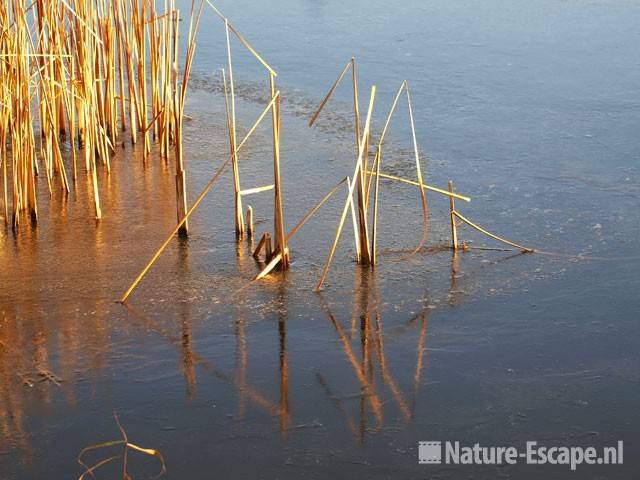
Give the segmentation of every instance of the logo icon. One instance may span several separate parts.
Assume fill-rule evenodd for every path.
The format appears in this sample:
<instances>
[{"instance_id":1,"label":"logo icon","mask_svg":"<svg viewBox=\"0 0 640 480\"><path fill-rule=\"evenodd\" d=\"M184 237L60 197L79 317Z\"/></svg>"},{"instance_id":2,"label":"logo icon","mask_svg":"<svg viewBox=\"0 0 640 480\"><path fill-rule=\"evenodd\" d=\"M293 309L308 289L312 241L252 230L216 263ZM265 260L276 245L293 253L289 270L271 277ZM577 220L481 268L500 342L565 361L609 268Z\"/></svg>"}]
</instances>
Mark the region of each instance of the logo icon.
<instances>
[{"instance_id":1,"label":"logo icon","mask_svg":"<svg viewBox=\"0 0 640 480\"><path fill-rule=\"evenodd\" d=\"M442 442L438 441L419 441L419 464L441 464L442 458Z\"/></svg>"}]
</instances>

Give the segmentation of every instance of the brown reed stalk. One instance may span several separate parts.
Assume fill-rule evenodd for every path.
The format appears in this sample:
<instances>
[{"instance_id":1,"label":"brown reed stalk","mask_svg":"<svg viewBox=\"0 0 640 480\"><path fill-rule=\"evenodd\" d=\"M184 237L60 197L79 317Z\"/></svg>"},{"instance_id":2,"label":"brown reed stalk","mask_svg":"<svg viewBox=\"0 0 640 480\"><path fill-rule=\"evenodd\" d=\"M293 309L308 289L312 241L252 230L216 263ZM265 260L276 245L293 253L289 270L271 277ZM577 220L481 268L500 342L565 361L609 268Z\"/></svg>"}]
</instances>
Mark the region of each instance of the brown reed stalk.
<instances>
[{"instance_id":1,"label":"brown reed stalk","mask_svg":"<svg viewBox=\"0 0 640 480\"><path fill-rule=\"evenodd\" d=\"M275 76L270 73L269 78L270 94L272 101L272 119L273 153L274 185L274 220L275 244L276 250L281 257L281 267L284 271L289 265L289 257L286 238L285 238L282 202L281 180L280 167L280 104L281 96L276 97L275 82Z\"/></svg>"},{"instance_id":2,"label":"brown reed stalk","mask_svg":"<svg viewBox=\"0 0 640 480\"><path fill-rule=\"evenodd\" d=\"M196 47L195 37L201 17L204 2L201 1L197 10L195 8L195 1L192 1L187 42L187 49L185 57L182 79L179 89L177 86L177 63L174 63L174 89L175 98L174 103L175 107L176 139L176 184L177 218L179 222L184 218L185 219L179 229L179 233L185 237L188 233L188 224L186 217L188 206L186 190L186 172L184 166L183 132L184 110L189 79L194 55ZM174 60L177 59L177 53L174 53Z\"/></svg>"},{"instance_id":3,"label":"brown reed stalk","mask_svg":"<svg viewBox=\"0 0 640 480\"><path fill-rule=\"evenodd\" d=\"M452 243L452 247L454 251L458 249L457 230L455 211L455 201L453 197L449 197L450 209L450 219L451 229ZM448 185L448 189L452 194L454 190L453 181L449 180Z\"/></svg>"},{"instance_id":4,"label":"brown reed stalk","mask_svg":"<svg viewBox=\"0 0 640 480\"><path fill-rule=\"evenodd\" d=\"M248 206L247 211L246 220L247 226L246 230L247 234L250 238L253 237L254 230L253 229L253 210L251 206Z\"/></svg>"}]
</instances>

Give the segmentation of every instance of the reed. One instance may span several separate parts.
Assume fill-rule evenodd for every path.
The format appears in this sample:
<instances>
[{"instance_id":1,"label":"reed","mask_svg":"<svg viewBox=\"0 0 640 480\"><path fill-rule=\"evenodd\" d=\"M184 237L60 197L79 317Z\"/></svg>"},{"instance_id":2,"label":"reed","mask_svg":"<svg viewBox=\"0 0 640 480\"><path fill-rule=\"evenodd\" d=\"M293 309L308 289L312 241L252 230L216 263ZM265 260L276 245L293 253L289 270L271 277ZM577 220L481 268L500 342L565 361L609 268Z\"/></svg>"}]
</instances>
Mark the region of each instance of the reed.
<instances>
[{"instance_id":1,"label":"reed","mask_svg":"<svg viewBox=\"0 0 640 480\"><path fill-rule=\"evenodd\" d=\"M162 244L129 287L118 300L123 304L142 279L147 272L167 247L176 234L188 220L191 215L197 208L233 159L231 154L216 171L192 205L175 227L166 238ZM238 146L238 151L240 151L266 116L271 110L272 104L276 102L279 97L280 93L277 91L275 96L263 111L249 130L242 141Z\"/></svg>"},{"instance_id":2,"label":"reed","mask_svg":"<svg viewBox=\"0 0 640 480\"><path fill-rule=\"evenodd\" d=\"M367 223L368 190L365 196L365 183L368 160L368 148L369 140L368 135L362 140L361 135L361 124L359 102L357 71L355 57L352 57L347 63L312 116L309 122L309 127L312 127L349 70L351 71L351 80L354 123L355 149L356 160L361 154L361 145L364 145L363 161L364 167L354 179L355 189L358 193L357 202L357 219L355 213L356 206L352 203L350 208L355 209L352 216L356 253L356 259L357 263L371 264L371 253Z\"/></svg>"},{"instance_id":3,"label":"reed","mask_svg":"<svg viewBox=\"0 0 640 480\"><path fill-rule=\"evenodd\" d=\"M452 248L454 251L458 249L458 245L457 228L455 210L455 199L451 196L449 197L450 207L450 220L451 228L452 244ZM448 183L448 189L450 193L453 193L454 189L453 185L453 181L450 180Z\"/></svg>"},{"instance_id":4,"label":"reed","mask_svg":"<svg viewBox=\"0 0 640 480\"><path fill-rule=\"evenodd\" d=\"M227 118L227 126L233 178L234 200L234 217L235 231L238 238L242 237L245 232L245 224L243 216L242 197L248 195L270 190L274 190L274 211L273 215L274 227L273 235L274 243L274 256L280 259L275 263L285 270L289 265L289 258L284 229L284 218L282 204L280 142L280 98L277 94L275 82L277 74L270 66L230 22L228 18L209 0L204 0L211 8L224 24L227 59L227 74L223 68L222 72ZM268 186L251 188L243 190L241 187L237 140L237 112L231 37L236 37L240 42L265 69L268 77L267 93L271 100L273 160L273 184Z\"/></svg>"},{"instance_id":5,"label":"reed","mask_svg":"<svg viewBox=\"0 0 640 480\"><path fill-rule=\"evenodd\" d=\"M338 241L344 226L344 222L347 215L354 190L357 182L352 182L349 187L348 195L337 229L335 237L324 267L320 278L316 286L315 290L320 291L323 285L337 247ZM376 87L372 85L367 116L360 146L353 177L358 179L363 169L364 148L365 142L369 135L372 114L375 101L376 91ZM368 248L368 237L367 235L367 250ZM361 213L366 214L366 211Z\"/></svg>"},{"instance_id":6,"label":"reed","mask_svg":"<svg viewBox=\"0 0 640 480\"><path fill-rule=\"evenodd\" d=\"M356 168L353 178L353 186L349 180L349 195L326 263L316 290L320 290L324 281L342 230L345 216L350 207L352 211L352 217L356 255L356 261L364 265L375 265L376 261L379 186L380 170L382 159L382 148L388 128L402 93L406 93L415 159L417 182L406 181L415 184L419 187L423 218L423 235L421 241L413 252L417 252L427 240L428 228L428 209L425 193L427 189L440 190L425 185L423 181L413 115L410 92L407 82L403 82L395 97L376 148L373 164L375 171L369 170L370 117L373 106L373 96L370 100L366 129L361 136L361 131L358 94L358 85L355 58L352 58L345 66L310 119L308 126L312 127L349 70L352 74L354 125L356 140ZM372 238L368 227L371 190L375 177ZM357 198L353 201L352 194L356 190ZM356 206L358 214L356 218Z\"/></svg>"},{"instance_id":7,"label":"reed","mask_svg":"<svg viewBox=\"0 0 640 480\"><path fill-rule=\"evenodd\" d=\"M158 478L162 476L166 473L166 467L164 459L161 453L155 449L143 448L129 441L128 435L121 424L117 414L114 413L114 418L121 435L121 439L104 442L83 448L78 455L77 462L86 470L80 475L79 480L94 477L94 473L103 466L117 460L121 461L122 480L128 480L132 478L129 473L128 464L129 452L136 452L148 456L155 457L160 465L160 472L153 478ZM85 462L85 458L90 452L99 451L105 449L114 449L115 447L122 448L122 453L110 456L90 465Z\"/></svg>"},{"instance_id":8,"label":"reed","mask_svg":"<svg viewBox=\"0 0 640 480\"><path fill-rule=\"evenodd\" d=\"M30 4L16 0L7 0L0 5L0 156L4 221L7 225L11 214L14 230L20 226L26 212L34 223L38 218L38 179L44 176L50 196L58 189L65 195L75 187L81 166L89 177L95 218L101 219L99 170L108 175L120 131L130 130L130 143L135 144L142 138L143 158L147 162L152 150L151 133L159 142L161 156L168 158L171 146L175 148L177 180L178 219L186 212L186 189L182 139L185 97L195 49L195 36L204 4L192 2L186 50L180 82L178 78L178 37L179 13L173 0L165 0L163 13L156 11L156 0L38 0ZM70 151L70 167L63 154L64 150Z\"/></svg>"},{"instance_id":9,"label":"reed","mask_svg":"<svg viewBox=\"0 0 640 480\"><path fill-rule=\"evenodd\" d=\"M254 230L253 225L253 210L251 206L248 206L247 210L246 219L246 230L247 234L250 238L253 237Z\"/></svg>"},{"instance_id":10,"label":"reed","mask_svg":"<svg viewBox=\"0 0 640 480\"><path fill-rule=\"evenodd\" d=\"M405 80L398 89L371 162L370 156L372 117L377 88L372 87L364 127L361 122L356 58L350 58L309 121L311 127L350 71L355 143L355 165L353 175L342 180L286 235L283 208L281 143L281 96L276 87L277 73L210 0L193 0L184 23L174 0L164 0L163 11L158 10L156 0L36 0L30 4L17 0L5 0L0 5L0 161L4 223L18 229L28 217L35 224L39 215L39 183L46 181L47 195L67 195L76 188L81 174L88 178L94 219L102 219L99 179L110 175L112 157L126 129L132 146L140 142L144 163L151 160L154 143L162 160L175 166L176 226L120 300L124 302L176 234L187 235L189 218L227 167L231 165L234 193L234 223L236 235L253 237L254 211L249 207L246 224L242 204L245 197L273 191L273 229L262 236L253 256L264 254L266 265L254 280L262 279L276 267L289 268L289 240L345 182L348 192L330 252L316 288L322 289L349 211L353 225L356 261L364 265L376 265L377 259L380 178L417 186L421 202L423 233L415 254L428 240L429 216L426 191L448 196L454 250L457 246L456 219L492 238L528 252L532 250L484 230L455 210L454 198L469 202L469 198L453 191L452 182L446 191L424 183L409 86ZM229 155L190 207L187 196L187 174L183 134L188 86L196 50L196 36L206 2L224 24L227 65L222 72L226 106ZM238 142L237 110L232 41L238 41L266 71L267 105L242 141ZM382 173L384 139L403 93L406 97L415 163L415 181ZM239 152L266 115L271 116L271 130L273 178L261 186L242 188ZM186 25L184 55L180 55L180 24ZM373 224L369 225L372 190L373 194Z\"/></svg>"}]
</instances>

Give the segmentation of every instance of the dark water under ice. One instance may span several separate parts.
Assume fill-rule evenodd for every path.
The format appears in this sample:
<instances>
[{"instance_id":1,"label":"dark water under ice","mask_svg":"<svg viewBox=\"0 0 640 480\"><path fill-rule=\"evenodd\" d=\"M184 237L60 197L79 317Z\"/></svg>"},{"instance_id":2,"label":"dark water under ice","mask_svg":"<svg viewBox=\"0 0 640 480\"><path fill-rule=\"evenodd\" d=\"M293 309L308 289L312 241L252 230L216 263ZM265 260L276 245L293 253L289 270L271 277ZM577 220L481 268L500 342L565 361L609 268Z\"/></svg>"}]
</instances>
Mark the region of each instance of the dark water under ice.
<instances>
[{"instance_id":1,"label":"dark water under ice","mask_svg":"<svg viewBox=\"0 0 640 480\"><path fill-rule=\"evenodd\" d=\"M104 219L96 225L87 199L89 183L83 176L66 200L57 191L48 202L45 181L40 182L40 221L36 229L0 230L0 479L77 478L82 472L75 457L84 446L118 438L115 410L133 442L163 452L171 478L634 478L640 452L640 299L640 213L640 5L630 1L325 1L237 1L219 5L278 72L283 97L282 158L285 222L288 229L341 178L353 171L353 147L348 86L344 84L315 129L305 127L309 117L347 59L357 56L363 110L370 84L379 88L373 130L378 135L396 89L404 78L410 83L426 181L441 187L450 179L474 201L458 205L464 214L491 230L558 256L474 249L454 257L449 249L448 201L429 193L431 230L428 248L406 259L420 237L420 203L416 188L382 182L379 267L373 272L354 265L351 229L346 230L323 294L312 293L330 245L345 193L330 201L291 243L292 268L234 296L258 271L246 240L237 244L233 230L231 178L227 172L194 216L188 241L174 241L124 307L114 303L175 223L173 168L155 155L145 167L139 152L128 147L114 157L111 175L99 174ZM218 69L225 63L224 30L208 10L202 24L187 111L186 140L189 197L193 199L228 153ZM564 466L460 467L418 465L419 440L458 440L464 444L523 446L528 439L547 445L610 446L625 441L624 466L580 466L575 474ZM264 104L265 74L236 44L239 129L245 132ZM406 105L401 105L387 141L383 171L408 177L414 174ZM264 127L240 157L243 189L270 183L270 131ZM271 229L271 195L251 197L258 234ZM135 456L130 466L135 479L155 474L155 463ZM460 236L473 247L499 246L464 227ZM106 468L98 478L117 478L116 467Z\"/></svg>"}]
</instances>

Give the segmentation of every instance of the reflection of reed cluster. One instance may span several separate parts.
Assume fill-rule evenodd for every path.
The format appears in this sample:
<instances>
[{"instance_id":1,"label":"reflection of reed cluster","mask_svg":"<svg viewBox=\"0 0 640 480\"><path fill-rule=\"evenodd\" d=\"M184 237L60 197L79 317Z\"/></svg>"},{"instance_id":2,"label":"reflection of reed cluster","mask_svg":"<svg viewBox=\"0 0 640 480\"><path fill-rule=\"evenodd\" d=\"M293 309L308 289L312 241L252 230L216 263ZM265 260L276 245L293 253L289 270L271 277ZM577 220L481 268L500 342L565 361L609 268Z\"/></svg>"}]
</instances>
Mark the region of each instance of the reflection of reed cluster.
<instances>
[{"instance_id":1,"label":"reflection of reed cluster","mask_svg":"<svg viewBox=\"0 0 640 480\"><path fill-rule=\"evenodd\" d=\"M386 425L393 424L398 417L403 424L414 420L417 398L425 366L429 306L396 326L396 333L405 332L415 338L415 354L406 352L414 361L414 367L408 372L393 365L393 361L387 360L385 338L388 334L383 329L382 303L375 279L362 271L355 278L354 288L356 292L349 322L341 321L323 297L319 297L326 325L339 348L335 355L339 363L346 367L346 375L337 379L321 365L314 366L312 375L334 413L341 419L358 442L363 442L366 436L380 431ZM283 438L288 438L300 425L290 401L290 362L287 344L287 310L278 308L277 334L278 338L278 384L269 389L272 393L266 392L260 387L252 385L249 356L249 328L247 324L247 313L241 305L235 309L233 329L235 340L235 364L233 372L229 372L195 351L192 336L190 307L185 303L180 310L180 320L175 329L167 328L143 311L129 305L124 308L141 325L158 335L179 351L179 369L184 377L187 399L195 394L197 382L202 382L208 377L236 392L238 419L244 420L249 408L265 413L276 421ZM286 303L286 289L279 289L278 301L283 307ZM344 391L344 384L336 387L337 382L345 381L355 388Z\"/></svg>"}]
</instances>

